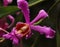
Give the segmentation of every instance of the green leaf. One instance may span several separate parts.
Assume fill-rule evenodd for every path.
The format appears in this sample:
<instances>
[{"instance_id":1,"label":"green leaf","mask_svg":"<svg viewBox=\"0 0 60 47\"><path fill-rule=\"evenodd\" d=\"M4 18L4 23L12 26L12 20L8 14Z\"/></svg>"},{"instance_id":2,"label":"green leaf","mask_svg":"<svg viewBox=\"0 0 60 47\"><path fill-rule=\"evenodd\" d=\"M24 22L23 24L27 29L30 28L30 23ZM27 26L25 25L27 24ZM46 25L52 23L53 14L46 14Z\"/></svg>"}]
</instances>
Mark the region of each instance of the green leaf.
<instances>
[{"instance_id":1,"label":"green leaf","mask_svg":"<svg viewBox=\"0 0 60 47\"><path fill-rule=\"evenodd\" d=\"M29 6L32 6L43 1L44 0L29 0Z\"/></svg>"},{"instance_id":2,"label":"green leaf","mask_svg":"<svg viewBox=\"0 0 60 47\"><path fill-rule=\"evenodd\" d=\"M0 18L7 15L8 14L12 13L18 10L20 10L15 6L9 6L7 7L0 7Z\"/></svg>"},{"instance_id":3,"label":"green leaf","mask_svg":"<svg viewBox=\"0 0 60 47\"><path fill-rule=\"evenodd\" d=\"M18 6L10 6L4 7L0 6L0 18L4 16L8 16L6 15L9 14L13 13L18 10L20 10L16 7ZM29 5L30 7L44 0L29 0Z\"/></svg>"}]
</instances>

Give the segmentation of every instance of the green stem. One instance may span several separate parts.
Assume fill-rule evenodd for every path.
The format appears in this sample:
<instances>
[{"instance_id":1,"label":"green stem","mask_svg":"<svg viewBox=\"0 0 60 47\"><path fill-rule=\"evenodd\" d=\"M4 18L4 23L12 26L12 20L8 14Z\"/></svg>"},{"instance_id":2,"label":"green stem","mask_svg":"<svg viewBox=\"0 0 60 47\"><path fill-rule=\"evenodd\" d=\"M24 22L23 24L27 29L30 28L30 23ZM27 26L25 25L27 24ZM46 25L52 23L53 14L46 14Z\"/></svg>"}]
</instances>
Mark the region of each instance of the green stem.
<instances>
[{"instance_id":1,"label":"green stem","mask_svg":"<svg viewBox=\"0 0 60 47\"><path fill-rule=\"evenodd\" d=\"M39 0L33 3L29 4L30 7L37 4L38 3L42 2L43 1L45 0Z\"/></svg>"},{"instance_id":2,"label":"green stem","mask_svg":"<svg viewBox=\"0 0 60 47\"><path fill-rule=\"evenodd\" d=\"M34 41L34 42L31 47L35 47L35 45L38 39L38 37L36 37Z\"/></svg>"},{"instance_id":3,"label":"green stem","mask_svg":"<svg viewBox=\"0 0 60 47\"><path fill-rule=\"evenodd\" d=\"M37 22L33 24L36 25L43 21L45 19L41 19Z\"/></svg>"},{"instance_id":4,"label":"green stem","mask_svg":"<svg viewBox=\"0 0 60 47\"><path fill-rule=\"evenodd\" d=\"M55 6L56 4L57 6L58 2L60 2L59 0L57 1L52 5L48 11L48 14Z\"/></svg>"},{"instance_id":5,"label":"green stem","mask_svg":"<svg viewBox=\"0 0 60 47\"><path fill-rule=\"evenodd\" d=\"M1 30L8 34L9 32L2 28L0 28L0 30Z\"/></svg>"},{"instance_id":6,"label":"green stem","mask_svg":"<svg viewBox=\"0 0 60 47\"><path fill-rule=\"evenodd\" d=\"M23 47L23 43L21 38L20 41L20 47Z\"/></svg>"}]
</instances>

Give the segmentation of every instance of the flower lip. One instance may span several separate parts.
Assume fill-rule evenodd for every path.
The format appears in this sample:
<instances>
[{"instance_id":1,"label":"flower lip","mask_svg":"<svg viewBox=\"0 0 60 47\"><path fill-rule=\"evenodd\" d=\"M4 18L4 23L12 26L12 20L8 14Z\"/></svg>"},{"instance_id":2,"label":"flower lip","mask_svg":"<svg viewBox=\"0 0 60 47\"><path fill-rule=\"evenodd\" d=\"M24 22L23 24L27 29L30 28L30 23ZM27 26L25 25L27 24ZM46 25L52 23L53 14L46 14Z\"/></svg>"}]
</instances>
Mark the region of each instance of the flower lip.
<instances>
[{"instance_id":1,"label":"flower lip","mask_svg":"<svg viewBox=\"0 0 60 47\"><path fill-rule=\"evenodd\" d=\"M14 33L19 34L22 36L22 37L27 35L28 34L30 30L29 25L25 23L20 23L22 24L18 23L16 25L16 30L18 30Z\"/></svg>"}]
</instances>

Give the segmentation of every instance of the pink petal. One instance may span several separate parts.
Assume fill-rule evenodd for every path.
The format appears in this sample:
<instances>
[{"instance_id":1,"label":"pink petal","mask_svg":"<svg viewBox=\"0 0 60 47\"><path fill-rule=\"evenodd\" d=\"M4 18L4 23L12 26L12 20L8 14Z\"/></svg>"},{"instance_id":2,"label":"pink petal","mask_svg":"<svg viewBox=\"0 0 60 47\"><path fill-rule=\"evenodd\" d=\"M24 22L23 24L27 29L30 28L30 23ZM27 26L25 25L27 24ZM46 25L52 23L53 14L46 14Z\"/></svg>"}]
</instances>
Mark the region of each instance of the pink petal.
<instances>
[{"instance_id":1,"label":"pink petal","mask_svg":"<svg viewBox=\"0 0 60 47\"><path fill-rule=\"evenodd\" d=\"M13 0L3 0L3 5L6 6L11 3L12 3Z\"/></svg>"},{"instance_id":2,"label":"pink petal","mask_svg":"<svg viewBox=\"0 0 60 47\"><path fill-rule=\"evenodd\" d=\"M0 27L3 28L3 26L4 26L6 22L6 18L4 17L0 19Z\"/></svg>"},{"instance_id":3,"label":"pink petal","mask_svg":"<svg viewBox=\"0 0 60 47\"><path fill-rule=\"evenodd\" d=\"M44 27L37 25L39 26L33 26L32 24L31 29L32 29L39 32L41 34L45 34L46 38L53 38L55 34L55 31L49 27L43 26Z\"/></svg>"},{"instance_id":4,"label":"pink petal","mask_svg":"<svg viewBox=\"0 0 60 47\"><path fill-rule=\"evenodd\" d=\"M40 10L38 14L34 19L35 20L32 20L31 24L33 24L41 19L46 19L44 18L48 17L48 15L44 10Z\"/></svg>"},{"instance_id":5,"label":"pink petal","mask_svg":"<svg viewBox=\"0 0 60 47\"><path fill-rule=\"evenodd\" d=\"M5 23L3 27L3 29L7 29L9 25L8 23Z\"/></svg>"},{"instance_id":6,"label":"pink petal","mask_svg":"<svg viewBox=\"0 0 60 47\"><path fill-rule=\"evenodd\" d=\"M9 2L7 3L12 3L13 0L6 0Z\"/></svg>"},{"instance_id":7,"label":"pink petal","mask_svg":"<svg viewBox=\"0 0 60 47\"><path fill-rule=\"evenodd\" d=\"M2 36L6 39L9 39L13 41L13 44L18 44L18 38L15 33L15 32L16 31L14 27L11 32L7 34L6 34Z\"/></svg>"},{"instance_id":8,"label":"pink petal","mask_svg":"<svg viewBox=\"0 0 60 47\"><path fill-rule=\"evenodd\" d=\"M11 38L11 34L7 34L3 35L4 38L9 39Z\"/></svg>"},{"instance_id":9,"label":"pink petal","mask_svg":"<svg viewBox=\"0 0 60 47\"><path fill-rule=\"evenodd\" d=\"M17 30L16 27L14 27L11 32L11 35L14 36L15 36L20 39L21 37L21 35L20 34L16 34Z\"/></svg>"},{"instance_id":10,"label":"pink petal","mask_svg":"<svg viewBox=\"0 0 60 47\"><path fill-rule=\"evenodd\" d=\"M13 43L14 44L18 44L19 42L19 40L15 37L14 36Z\"/></svg>"},{"instance_id":11,"label":"pink petal","mask_svg":"<svg viewBox=\"0 0 60 47\"><path fill-rule=\"evenodd\" d=\"M30 18L28 17L30 17L29 13L30 15L29 9L28 2L24 0L17 0L17 2L18 8L22 10L22 12L24 15L26 22L29 23L30 22Z\"/></svg>"},{"instance_id":12,"label":"pink petal","mask_svg":"<svg viewBox=\"0 0 60 47\"><path fill-rule=\"evenodd\" d=\"M7 27L9 28L13 25L15 20L13 16L9 15L8 16L9 20L10 18L11 24Z\"/></svg>"},{"instance_id":13,"label":"pink petal","mask_svg":"<svg viewBox=\"0 0 60 47\"><path fill-rule=\"evenodd\" d=\"M0 30L0 36L1 38L3 34L6 34L4 32Z\"/></svg>"}]
</instances>

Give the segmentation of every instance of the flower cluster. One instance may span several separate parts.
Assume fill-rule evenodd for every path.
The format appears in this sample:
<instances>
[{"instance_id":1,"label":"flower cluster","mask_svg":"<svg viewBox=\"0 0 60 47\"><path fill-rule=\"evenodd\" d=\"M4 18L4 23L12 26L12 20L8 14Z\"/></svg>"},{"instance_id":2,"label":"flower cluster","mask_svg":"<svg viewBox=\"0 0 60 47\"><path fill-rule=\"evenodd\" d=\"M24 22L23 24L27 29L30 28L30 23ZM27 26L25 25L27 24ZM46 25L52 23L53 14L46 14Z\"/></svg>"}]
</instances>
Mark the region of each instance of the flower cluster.
<instances>
[{"instance_id":1,"label":"flower cluster","mask_svg":"<svg viewBox=\"0 0 60 47\"><path fill-rule=\"evenodd\" d=\"M5 31L8 29L14 24L14 17L13 17L10 15L9 15L6 17L4 17L0 19L0 42L2 42L6 39L3 38L4 33L5 34L10 32ZM7 23L7 18L11 21L11 22L10 26L8 22Z\"/></svg>"},{"instance_id":2,"label":"flower cluster","mask_svg":"<svg viewBox=\"0 0 60 47\"><path fill-rule=\"evenodd\" d=\"M4 17L0 19L0 37L3 37L1 36L7 32L4 31L8 29L6 28L10 28L14 23L14 18L10 15L6 16L8 17ZM10 26L7 22L7 18L9 18L11 22Z\"/></svg>"},{"instance_id":3,"label":"flower cluster","mask_svg":"<svg viewBox=\"0 0 60 47\"><path fill-rule=\"evenodd\" d=\"M26 22L26 23L21 22L17 22L16 26L14 27L13 28L11 32L7 34L3 35L4 38L9 39L13 41L13 44L18 44L21 38L26 37L27 38L31 37L32 33L31 29L32 31L32 29L38 32L42 35L45 34L45 37L48 38L53 38L55 34L55 31L49 27L45 26L35 25L35 23L42 19L46 19L44 18L48 17L48 15L43 9L39 11L38 15L30 22L30 13L28 3L26 0L17 0L17 4L19 9L21 9L21 11L24 15ZM8 36L9 36L9 37L8 38Z\"/></svg>"}]
</instances>

